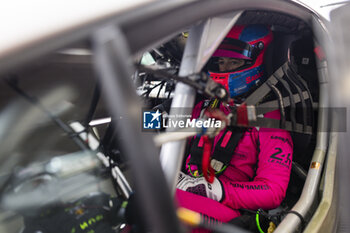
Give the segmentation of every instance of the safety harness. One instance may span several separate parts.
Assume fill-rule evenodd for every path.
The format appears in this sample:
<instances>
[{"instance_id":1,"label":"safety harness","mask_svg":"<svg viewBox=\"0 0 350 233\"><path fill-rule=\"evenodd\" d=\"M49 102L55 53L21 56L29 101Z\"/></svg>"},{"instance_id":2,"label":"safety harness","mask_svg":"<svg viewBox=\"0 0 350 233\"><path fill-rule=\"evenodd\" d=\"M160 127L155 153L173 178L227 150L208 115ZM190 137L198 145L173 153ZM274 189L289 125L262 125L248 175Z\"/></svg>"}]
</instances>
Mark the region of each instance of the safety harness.
<instances>
[{"instance_id":1,"label":"safety harness","mask_svg":"<svg viewBox=\"0 0 350 233\"><path fill-rule=\"evenodd\" d=\"M219 140L216 144L215 148L210 151L212 151L210 163L211 167L215 170L215 174L218 175L222 174L229 164L235 149L243 134L248 128L241 128L237 127L231 128L231 126L229 130L227 127ZM195 177L199 177L203 176L202 165L201 167L205 141L204 136L197 135L193 140L190 149L190 159L188 163L190 173ZM213 100L207 100L203 102L202 107L202 111L208 108L214 109L220 107L220 101L215 99ZM193 165L196 165L197 170L193 171L192 170Z\"/></svg>"}]
</instances>

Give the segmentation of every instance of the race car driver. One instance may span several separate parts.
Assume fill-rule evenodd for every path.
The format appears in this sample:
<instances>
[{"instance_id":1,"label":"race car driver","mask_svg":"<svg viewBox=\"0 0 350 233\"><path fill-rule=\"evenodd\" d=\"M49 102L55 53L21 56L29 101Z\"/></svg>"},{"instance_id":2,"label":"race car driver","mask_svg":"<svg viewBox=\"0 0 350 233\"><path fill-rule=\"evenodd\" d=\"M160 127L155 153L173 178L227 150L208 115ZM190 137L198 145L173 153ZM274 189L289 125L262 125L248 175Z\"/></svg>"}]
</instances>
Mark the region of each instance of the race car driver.
<instances>
[{"instance_id":1,"label":"race car driver","mask_svg":"<svg viewBox=\"0 0 350 233\"><path fill-rule=\"evenodd\" d=\"M240 209L256 210L260 208L266 210L278 207L281 203L285 196L290 177L293 149L293 143L290 135L287 131L279 129L259 128L254 127L239 131L224 129L213 139L213 145L211 153L211 164L215 171L216 175L212 183L208 183L204 177L200 165L204 141L203 137L192 137L189 153L186 159L184 168L178 177L176 196L178 205L200 213L209 221L229 222L240 215ZM213 79L225 86L231 97L237 102L241 101L257 87L266 80L266 76L263 65L264 56L269 45L273 39L273 35L269 27L262 25L236 25L231 29L210 60L207 65L208 72ZM199 118L202 110L213 106L226 114L230 113L230 106L224 105L215 100L206 100L197 104L193 111L193 118ZM279 112L275 111L263 115L267 118L279 119Z\"/></svg>"}]
</instances>

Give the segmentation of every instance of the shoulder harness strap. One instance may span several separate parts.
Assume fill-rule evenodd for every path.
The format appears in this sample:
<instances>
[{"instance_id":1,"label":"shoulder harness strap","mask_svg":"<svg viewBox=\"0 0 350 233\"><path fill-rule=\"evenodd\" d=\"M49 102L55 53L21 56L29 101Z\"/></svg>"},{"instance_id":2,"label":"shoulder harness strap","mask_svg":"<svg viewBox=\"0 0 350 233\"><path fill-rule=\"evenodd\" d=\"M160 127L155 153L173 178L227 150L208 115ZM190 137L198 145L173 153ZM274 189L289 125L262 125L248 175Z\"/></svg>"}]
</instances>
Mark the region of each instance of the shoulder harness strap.
<instances>
[{"instance_id":1,"label":"shoulder harness strap","mask_svg":"<svg viewBox=\"0 0 350 233\"><path fill-rule=\"evenodd\" d=\"M226 168L229 164L231 160L233 153L246 129L237 127L234 131L226 129L217 143L211 156L211 165L214 169L216 174L221 174ZM199 175L197 176L202 176L201 165L202 162L203 148L204 143L202 137L196 136L191 145L190 150L191 157L190 158L189 165L196 165L198 169ZM202 106L202 111L208 107L215 108L220 106L220 102L215 101L208 101L204 102Z\"/></svg>"}]
</instances>

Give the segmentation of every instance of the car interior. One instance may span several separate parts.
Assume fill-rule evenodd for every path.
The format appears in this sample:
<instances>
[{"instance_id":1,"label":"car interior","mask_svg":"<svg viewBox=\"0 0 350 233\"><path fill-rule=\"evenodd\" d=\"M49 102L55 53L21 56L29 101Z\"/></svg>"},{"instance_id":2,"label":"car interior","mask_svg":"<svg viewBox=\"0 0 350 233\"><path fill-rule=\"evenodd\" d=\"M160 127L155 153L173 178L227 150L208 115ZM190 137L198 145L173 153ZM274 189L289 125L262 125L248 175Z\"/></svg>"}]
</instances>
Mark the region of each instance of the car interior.
<instances>
[{"instance_id":1,"label":"car interior","mask_svg":"<svg viewBox=\"0 0 350 233\"><path fill-rule=\"evenodd\" d=\"M0 119L3 120L0 151L0 232L44 233L50 232L92 232L148 232L147 224L141 220L138 208L144 204L134 201L135 197L140 190L138 178L133 173L134 167L124 146L131 143L136 150L140 141L130 141L132 134L128 135L121 127L130 123L122 110L133 108L133 104L119 95L129 95L120 87L114 89L115 101L109 101L106 86L96 70L96 61L103 56L97 52L91 40L81 40L61 48L1 75L0 92ZM262 85L247 97L248 104L256 107L258 113L262 114L268 110L278 109L282 116L281 120L259 121L256 126L261 127L283 128L289 130L293 139L294 151L291 177L286 196L280 207L267 212L271 215L279 215L279 223L291 211L301 197L316 148L319 119L320 81L317 65L325 59L322 50L309 23L292 15L276 11L248 9L243 11L235 21L235 25L261 24L270 26L273 33L274 39L267 52L264 63L268 79L277 90ZM158 110L169 113L175 93L176 84L182 81L179 72L193 24L174 32L161 43L131 57L134 67L130 78L135 88L141 109L133 109L135 115L141 115L141 110ZM143 135L141 139L148 138L146 143L152 143L152 137L166 132L165 128L156 130L138 133ZM310 220L315 207L305 216L296 216L301 222ZM158 160L161 147L156 147L150 160ZM123 105L117 114L110 108L111 104ZM197 91L196 100L205 98L206 93ZM175 213L167 215L164 209L162 215L174 217ZM307 227L300 225L296 230L301 231ZM202 70L206 74L206 65ZM321 200L317 199L315 205Z\"/></svg>"},{"instance_id":2,"label":"car interior","mask_svg":"<svg viewBox=\"0 0 350 233\"><path fill-rule=\"evenodd\" d=\"M265 59L265 66L269 77L276 77L278 69L282 72L276 84L283 97L289 97L295 106L285 106L285 117L291 128L293 118L295 124L294 129L290 129L293 141L294 151L292 173L287 195L283 204L287 208L291 208L299 198L307 175L308 169L316 144L316 138L319 91L318 77L316 65L317 54L315 54L316 49L312 30L302 21L296 18L283 14L275 12L261 11L245 11L239 18L236 23L237 25L260 24L271 25L273 33L274 39L267 52ZM140 73L139 85L138 89L148 99L147 103L151 109L158 109L169 113L171 103L173 80L167 81L157 81L157 77L153 77L146 73ZM150 51L145 56L151 55L153 59L149 65L156 65L171 72L180 66L180 61L183 53L183 49L186 38L188 32L182 32L168 42ZM259 95L258 100L264 99L265 103L270 102L262 107L267 106L268 110L274 110L280 106L269 105L272 101L277 99L272 90L268 90L265 96ZM275 123L269 122L264 122L265 125L272 125ZM309 93L304 97L303 92ZM298 77L294 80L293 76Z\"/></svg>"}]
</instances>

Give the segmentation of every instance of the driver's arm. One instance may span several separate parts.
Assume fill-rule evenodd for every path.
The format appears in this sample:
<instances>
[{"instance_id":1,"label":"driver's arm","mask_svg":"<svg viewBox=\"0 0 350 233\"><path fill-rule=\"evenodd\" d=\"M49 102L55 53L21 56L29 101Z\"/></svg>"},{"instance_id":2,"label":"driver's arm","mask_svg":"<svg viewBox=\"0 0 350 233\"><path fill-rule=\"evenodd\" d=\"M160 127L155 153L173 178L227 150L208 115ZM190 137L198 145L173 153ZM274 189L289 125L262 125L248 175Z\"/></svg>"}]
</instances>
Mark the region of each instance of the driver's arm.
<instances>
[{"instance_id":1,"label":"driver's arm","mask_svg":"<svg viewBox=\"0 0 350 233\"><path fill-rule=\"evenodd\" d=\"M253 128L252 133L258 142L258 157L256 175L252 181L240 182L233 181L219 177L224 189L224 195L222 203L234 209L239 209L243 208L250 209L256 209L260 208L267 209L272 209L278 207L284 198L285 196L289 181L292 163L293 146L291 136L287 131L278 129L270 129L262 128L259 130Z\"/></svg>"}]
</instances>

